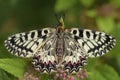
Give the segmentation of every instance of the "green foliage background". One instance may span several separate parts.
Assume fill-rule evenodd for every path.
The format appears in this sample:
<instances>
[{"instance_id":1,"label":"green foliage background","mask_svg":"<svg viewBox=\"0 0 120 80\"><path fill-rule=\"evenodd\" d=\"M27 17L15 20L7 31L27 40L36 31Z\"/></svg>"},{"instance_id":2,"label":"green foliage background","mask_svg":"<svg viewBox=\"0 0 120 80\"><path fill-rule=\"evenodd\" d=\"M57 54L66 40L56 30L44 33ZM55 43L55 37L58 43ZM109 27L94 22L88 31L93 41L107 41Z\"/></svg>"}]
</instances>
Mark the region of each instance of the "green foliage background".
<instances>
[{"instance_id":1,"label":"green foliage background","mask_svg":"<svg viewBox=\"0 0 120 80\"><path fill-rule=\"evenodd\" d=\"M0 0L0 80L17 80L20 78L24 79L24 76L25 72L28 72L35 76L40 76L42 80L47 80L49 76L42 74L40 74L34 70L30 70L33 69L33 68L30 62L31 59L26 59L17 57L9 53L4 46L4 40L9 36L16 33L23 32L35 29L37 29L45 27L56 27L58 22L54 14L58 14L65 13L65 27L67 28L74 27L87 28L89 29L103 31L110 34L116 38L117 42L115 47L107 54L99 58L89 58L87 67L85 66L88 72L89 78L84 80L120 80L120 29L120 0ZM76 80L78 80L77 77Z\"/></svg>"}]
</instances>

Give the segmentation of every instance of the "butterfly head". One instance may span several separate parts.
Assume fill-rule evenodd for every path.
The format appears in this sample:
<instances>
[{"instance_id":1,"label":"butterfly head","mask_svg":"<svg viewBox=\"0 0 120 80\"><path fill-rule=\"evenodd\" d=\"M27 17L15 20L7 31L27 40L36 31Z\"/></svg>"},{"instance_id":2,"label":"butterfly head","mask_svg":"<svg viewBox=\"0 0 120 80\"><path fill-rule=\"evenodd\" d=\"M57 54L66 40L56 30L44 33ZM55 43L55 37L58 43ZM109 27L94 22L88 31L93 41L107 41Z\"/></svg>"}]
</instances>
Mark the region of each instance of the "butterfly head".
<instances>
[{"instance_id":1,"label":"butterfly head","mask_svg":"<svg viewBox=\"0 0 120 80\"><path fill-rule=\"evenodd\" d=\"M64 31L64 24L63 17L60 17L59 22L57 29L58 32Z\"/></svg>"}]
</instances>

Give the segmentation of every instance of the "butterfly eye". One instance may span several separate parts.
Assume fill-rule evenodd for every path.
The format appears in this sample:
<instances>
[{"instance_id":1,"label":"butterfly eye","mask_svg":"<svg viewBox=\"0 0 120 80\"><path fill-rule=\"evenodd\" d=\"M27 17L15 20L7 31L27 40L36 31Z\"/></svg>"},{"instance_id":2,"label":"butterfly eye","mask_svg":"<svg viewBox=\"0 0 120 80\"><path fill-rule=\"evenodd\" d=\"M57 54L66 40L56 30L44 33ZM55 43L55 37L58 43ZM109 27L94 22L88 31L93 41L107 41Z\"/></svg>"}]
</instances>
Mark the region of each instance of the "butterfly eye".
<instances>
[{"instance_id":1,"label":"butterfly eye","mask_svg":"<svg viewBox=\"0 0 120 80\"><path fill-rule=\"evenodd\" d=\"M73 30L73 34L76 34L77 32L77 30Z\"/></svg>"}]
</instances>

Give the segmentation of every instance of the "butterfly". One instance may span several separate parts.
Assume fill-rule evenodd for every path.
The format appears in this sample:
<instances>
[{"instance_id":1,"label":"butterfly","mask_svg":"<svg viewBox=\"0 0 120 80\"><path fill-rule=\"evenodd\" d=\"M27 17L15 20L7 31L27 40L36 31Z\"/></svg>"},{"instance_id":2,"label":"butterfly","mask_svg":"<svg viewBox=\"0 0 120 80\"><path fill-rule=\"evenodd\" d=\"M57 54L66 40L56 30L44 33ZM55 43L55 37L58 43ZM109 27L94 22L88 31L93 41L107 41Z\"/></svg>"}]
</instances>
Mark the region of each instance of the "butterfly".
<instances>
[{"instance_id":1,"label":"butterfly","mask_svg":"<svg viewBox=\"0 0 120 80\"><path fill-rule=\"evenodd\" d=\"M74 72L78 72L81 68L83 68L86 63L87 63L87 59L90 57L98 57L103 55L108 52L112 49L116 42L115 38L103 32L96 31L87 29L76 28L64 29L64 25L63 18L61 17L58 25L57 28L43 28L38 30L34 30L27 32L19 33L11 36L6 40L5 41L5 45L9 52L10 52L15 55L22 57L33 57L32 62L34 65L34 67L42 73L50 73L57 70L60 67L62 67L62 69L69 72L70 73Z\"/></svg>"}]
</instances>

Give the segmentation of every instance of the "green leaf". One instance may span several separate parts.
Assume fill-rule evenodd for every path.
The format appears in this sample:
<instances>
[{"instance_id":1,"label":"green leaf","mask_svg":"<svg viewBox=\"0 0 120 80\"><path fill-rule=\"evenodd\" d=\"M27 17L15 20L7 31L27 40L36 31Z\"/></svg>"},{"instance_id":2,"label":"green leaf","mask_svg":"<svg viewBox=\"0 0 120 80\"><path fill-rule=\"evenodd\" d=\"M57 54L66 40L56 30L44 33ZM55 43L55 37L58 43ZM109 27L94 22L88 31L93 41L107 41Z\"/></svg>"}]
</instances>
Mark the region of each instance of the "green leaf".
<instances>
[{"instance_id":1,"label":"green leaf","mask_svg":"<svg viewBox=\"0 0 120 80\"><path fill-rule=\"evenodd\" d=\"M98 61L99 58L97 57L95 58L88 58L87 66L86 64L85 67L87 70L92 72L91 68L92 69L94 69L96 66L97 65L99 64Z\"/></svg>"},{"instance_id":2,"label":"green leaf","mask_svg":"<svg viewBox=\"0 0 120 80\"><path fill-rule=\"evenodd\" d=\"M0 80L17 80L17 78L12 75L1 69L0 70Z\"/></svg>"},{"instance_id":3,"label":"green leaf","mask_svg":"<svg viewBox=\"0 0 120 80\"><path fill-rule=\"evenodd\" d=\"M0 58L14 58L17 57L11 54L11 53L6 50L4 46L3 46L1 47L0 48ZM5 44L1 44L0 42L0 45L4 45ZM3 43L4 43L4 42L3 41Z\"/></svg>"},{"instance_id":4,"label":"green leaf","mask_svg":"<svg viewBox=\"0 0 120 80\"><path fill-rule=\"evenodd\" d=\"M114 29L115 25L114 20L112 17L108 17L102 18L103 17L99 17L97 18L96 19L97 27L101 30L109 33L110 32Z\"/></svg>"},{"instance_id":5,"label":"green leaf","mask_svg":"<svg viewBox=\"0 0 120 80\"><path fill-rule=\"evenodd\" d=\"M92 73L87 77L89 78L84 80L108 80L106 79L99 73L100 72L96 70L92 70Z\"/></svg>"},{"instance_id":6,"label":"green leaf","mask_svg":"<svg viewBox=\"0 0 120 80\"><path fill-rule=\"evenodd\" d=\"M28 62L23 61L25 60L17 59L0 59L0 68L1 68L9 73L10 73L16 77L20 77L19 78L23 77L23 75L25 71L27 63Z\"/></svg>"},{"instance_id":7,"label":"green leaf","mask_svg":"<svg viewBox=\"0 0 120 80\"><path fill-rule=\"evenodd\" d=\"M55 11L58 12L63 11L71 7L77 3L77 0L57 0L55 6Z\"/></svg>"},{"instance_id":8,"label":"green leaf","mask_svg":"<svg viewBox=\"0 0 120 80\"><path fill-rule=\"evenodd\" d=\"M112 67L107 65L101 64L101 67L100 65L93 69L91 71L88 77L89 78L84 80L120 80L120 78L118 74Z\"/></svg>"},{"instance_id":9,"label":"green leaf","mask_svg":"<svg viewBox=\"0 0 120 80\"><path fill-rule=\"evenodd\" d=\"M118 66L116 67L120 68L120 55L119 53L117 57L116 55L117 60L116 58ZM120 72L120 71L119 70L119 72Z\"/></svg>"},{"instance_id":10,"label":"green leaf","mask_svg":"<svg viewBox=\"0 0 120 80\"><path fill-rule=\"evenodd\" d=\"M120 80L120 78L118 74L111 66L107 65L102 65L99 67L97 67L98 70L101 74L102 75L104 76L106 80Z\"/></svg>"},{"instance_id":11,"label":"green leaf","mask_svg":"<svg viewBox=\"0 0 120 80\"><path fill-rule=\"evenodd\" d=\"M4 70L0 69L0 80L10 80L10 79Z\"/></svg>"}]
</instances>

